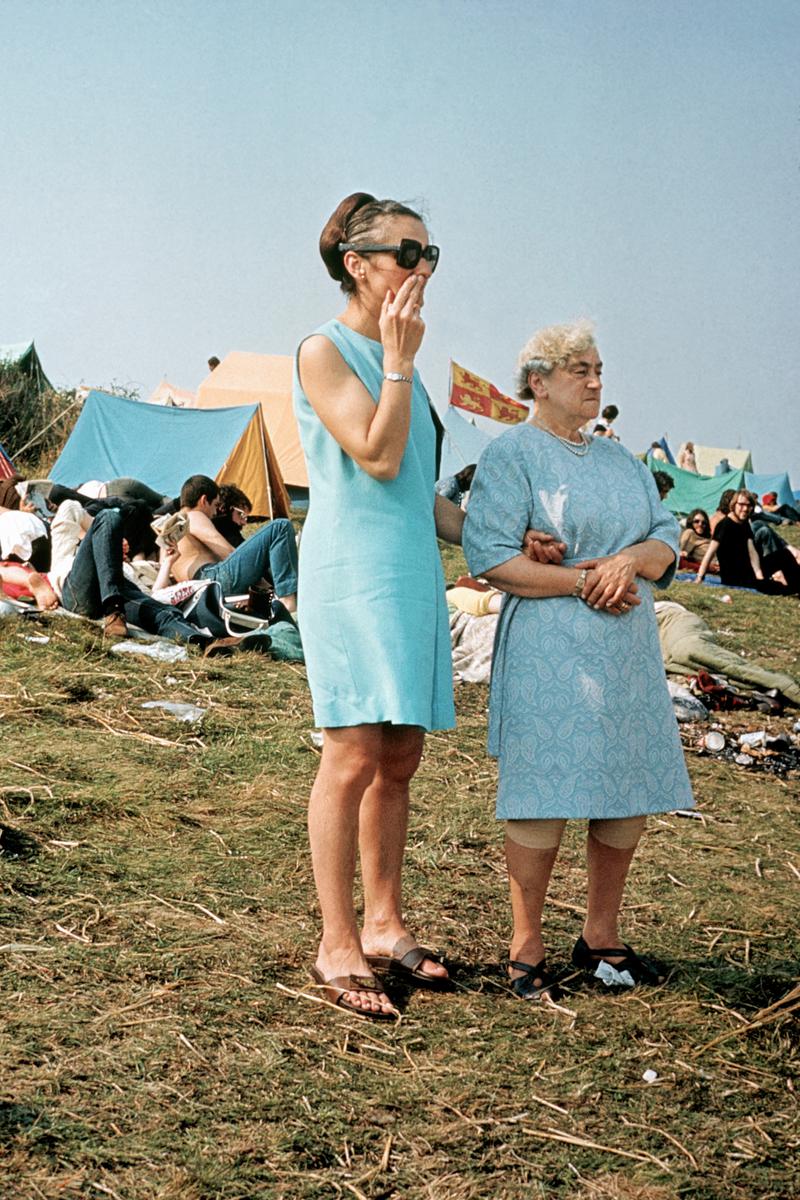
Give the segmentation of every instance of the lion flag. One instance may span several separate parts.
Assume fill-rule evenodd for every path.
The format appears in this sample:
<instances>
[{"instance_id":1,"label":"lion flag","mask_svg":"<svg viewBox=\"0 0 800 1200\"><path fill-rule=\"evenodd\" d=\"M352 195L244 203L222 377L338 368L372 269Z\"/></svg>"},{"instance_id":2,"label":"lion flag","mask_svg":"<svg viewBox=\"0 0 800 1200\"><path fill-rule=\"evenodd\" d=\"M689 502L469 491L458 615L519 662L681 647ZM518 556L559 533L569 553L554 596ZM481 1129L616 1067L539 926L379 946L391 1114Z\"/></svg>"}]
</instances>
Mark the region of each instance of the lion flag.
<instances>
[{"instance_id":1,"label":"lion flag","mask_svg":"<svg viewBox=\"0 0 800 1200\"><path fill-rule=\"evenodd\" d=\"M451 360L450 386L450 404L471 413L493 419L504 423L515 424L528 419L528 407L503 394L490 383Z\"/></svg>"}]
</instances>

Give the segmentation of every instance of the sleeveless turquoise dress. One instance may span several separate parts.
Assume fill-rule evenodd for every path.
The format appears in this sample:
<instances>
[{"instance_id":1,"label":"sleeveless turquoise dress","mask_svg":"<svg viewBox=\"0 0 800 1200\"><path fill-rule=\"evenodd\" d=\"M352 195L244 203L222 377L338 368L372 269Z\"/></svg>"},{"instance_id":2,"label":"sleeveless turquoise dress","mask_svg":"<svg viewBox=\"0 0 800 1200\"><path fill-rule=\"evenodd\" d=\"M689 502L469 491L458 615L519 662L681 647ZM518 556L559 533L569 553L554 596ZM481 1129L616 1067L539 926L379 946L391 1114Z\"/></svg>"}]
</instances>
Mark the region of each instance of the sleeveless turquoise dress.
<instances>
[{"instance_id":1,"label":"sleeveless turquoise dress","mask_svg":"<svg viewBox=\"0 0 800 1200\"><path fill-rule=\"evenodd\" d=\"M322 729L384 722L417 726L427 730L451 728L454 724L451 651L443 575L434 525L435 433L427 395L416 370L412 389L410 433L397 478L385 482L374 479L347 455L317 417L301 387L296 356L294 370L294 406L309 475L310 505L301 540L299 558L298 613L316 722ZM329 339L377 404L383 382L383 345L332 319L315 332Z\"/></svg>"}]
</instances>

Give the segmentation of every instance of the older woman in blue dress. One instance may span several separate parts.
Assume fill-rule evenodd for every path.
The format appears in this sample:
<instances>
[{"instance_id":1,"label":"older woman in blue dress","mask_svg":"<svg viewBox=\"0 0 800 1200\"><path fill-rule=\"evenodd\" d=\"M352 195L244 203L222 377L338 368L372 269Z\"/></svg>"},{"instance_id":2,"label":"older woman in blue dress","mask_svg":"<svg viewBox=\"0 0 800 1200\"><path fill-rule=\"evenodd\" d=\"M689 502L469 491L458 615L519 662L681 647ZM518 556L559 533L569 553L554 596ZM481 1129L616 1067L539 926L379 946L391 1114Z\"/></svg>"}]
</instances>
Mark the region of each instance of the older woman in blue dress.
<instances>
[{"instance_id":1,"label":"older woman in blue dress","mask_svg":"<svg viewBox=\"0 0 800 1200\"><path fill-rule=\"evenodd\" d=\"M541 330L527 343L519 358L518 396L534 400L533 418L496 439L482 455L474 481L464 531L464 548L470 570L508 594L498 624L491 686L489 751L499 759L498 818L504 820L513 922L508 969L513 991L523 999L552 998L556 990L546 960L541 919L547 890L566 819L588 818L586 921L571 954L574 965L614 984L658 983L662 975L619 938L618 918L626 877L648 813L689 807L693 800L661 660L650 585L666 586L675 570L679 531L675 519L660 502L650 471L616 440L583 436L580 428L596 418L600 405L602 368L591 325L583 322ZM517 550L524 529L535 525L567 544L563 565L534 563Z\"/></svg>"}]
</instances>

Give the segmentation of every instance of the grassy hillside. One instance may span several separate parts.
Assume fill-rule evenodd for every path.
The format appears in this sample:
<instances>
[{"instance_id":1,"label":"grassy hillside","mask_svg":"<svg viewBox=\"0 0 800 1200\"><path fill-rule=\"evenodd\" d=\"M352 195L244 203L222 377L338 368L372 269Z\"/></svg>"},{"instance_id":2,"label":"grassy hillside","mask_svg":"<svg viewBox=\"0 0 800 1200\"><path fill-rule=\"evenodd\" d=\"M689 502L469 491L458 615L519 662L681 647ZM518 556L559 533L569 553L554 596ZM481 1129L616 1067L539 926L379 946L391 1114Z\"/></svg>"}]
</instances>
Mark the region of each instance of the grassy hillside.
<instances>
[{"instance_id":1,"label":"grassy hillside","mask_svg":"<svg viewBox=\"0 0 800 1200\"><path fill-rule=\"evenodd\" d=\"M0 789L4 1051L0 1079L0 1193L6 1199L115 1197L119 1200L234 1200L344 1197L443 1200L617 1197L621 1200L763 1200L798 1196L797 1043L786 996L798 982L798 783L712 760L686 747L701 818L655 817L633 871L625 907L625 933L635 946L667 960L673 971L664 988L620 997L596 994L567 972L569 950L580 926L584 882L580 831L571 828L555 876L546 924L554 963L566 971L566 995L560 1010L525 1005L510 997L498 969L509 927L500 836L493 815L495 768L484 752L487 688L475 684L457 688L458 731L431 736L415 790L407 876L407 907L414 930L447 953L457 985L455 995L398 995L404 1017L397 1027L368 1026L325 1007L306 986L318 924L303 818L317 759L304 669L252 656L206 664L196 656L174 666L111 654L94 626L60 618L35 622L2 622ZM706 616L726 643L800 675L800 605L739 593L729 606L709 590L682 585L669 594ZM187 725L141 704L153 698L192 701L208 710L201 725ZM723 716L731 730L764 726L763 716ZM447 576L459 574L458 555L446 551ZM771 729L790 729L787 718L766 722Z\"/></svg>"}]
</instances>

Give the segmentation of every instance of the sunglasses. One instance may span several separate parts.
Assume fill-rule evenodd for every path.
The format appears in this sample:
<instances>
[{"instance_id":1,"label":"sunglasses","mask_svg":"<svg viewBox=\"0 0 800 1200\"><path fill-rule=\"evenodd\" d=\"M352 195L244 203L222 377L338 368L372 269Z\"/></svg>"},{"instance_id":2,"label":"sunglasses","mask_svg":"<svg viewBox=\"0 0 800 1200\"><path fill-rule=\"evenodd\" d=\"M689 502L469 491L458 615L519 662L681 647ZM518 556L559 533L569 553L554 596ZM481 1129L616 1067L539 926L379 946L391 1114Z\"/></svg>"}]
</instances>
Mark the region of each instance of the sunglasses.
<instances>
[{"instance_id":1,"label":"sunglasses","mask_svg":"<svg viewBox=\"0 0 800 1200\"><path fill-rule=\"evenodd\" d=\"M399 245L378 244L364 243L339 243L338 248L340 252L351 251L361 254L384 252L394 254L398 267L411 270L417 266L422 257L431 264L431 272L435 271L438 262L440 251L439 247L431 244L424 248L419 241L412 239L401 239Z\"/></svg>"}]
</instances>

